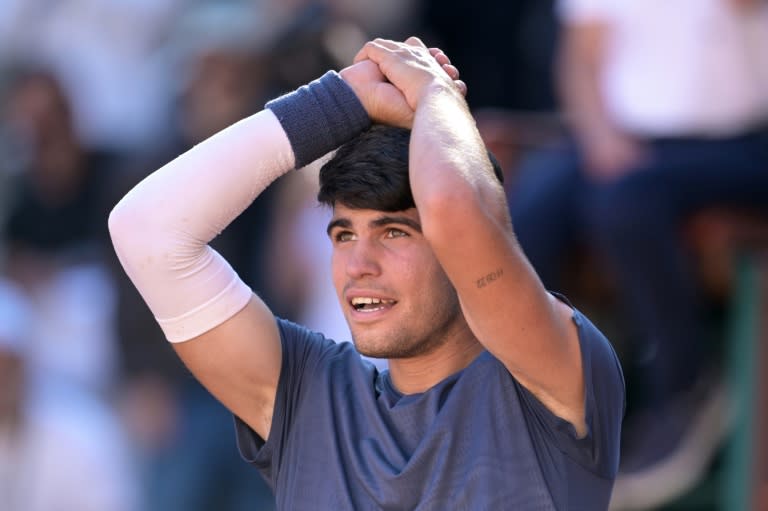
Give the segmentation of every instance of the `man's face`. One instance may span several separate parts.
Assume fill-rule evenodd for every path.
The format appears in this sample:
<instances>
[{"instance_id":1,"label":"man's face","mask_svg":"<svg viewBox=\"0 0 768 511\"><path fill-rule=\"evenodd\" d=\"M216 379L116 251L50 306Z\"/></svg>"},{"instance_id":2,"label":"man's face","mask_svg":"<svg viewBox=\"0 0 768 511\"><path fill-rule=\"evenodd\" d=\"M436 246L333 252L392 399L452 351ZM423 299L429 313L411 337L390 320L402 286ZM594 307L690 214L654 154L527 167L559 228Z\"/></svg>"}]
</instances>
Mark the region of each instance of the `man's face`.
<instances>
[{"instance_id":1,"label":"man's face","mask_svg":"<svg viewBox=\"0 0 768 511\"><path fill-rule=\"evenodd\" d=\"M337 203L328 231L333 245L332 276L338 297L358 351L367 356L382 358L403 358L427 353L444 342L448 333L463 320L456 292L438 262L430 246L422 234L417 210L413 208L398 212L354 209Z\"/></svg>"}]
</instances>

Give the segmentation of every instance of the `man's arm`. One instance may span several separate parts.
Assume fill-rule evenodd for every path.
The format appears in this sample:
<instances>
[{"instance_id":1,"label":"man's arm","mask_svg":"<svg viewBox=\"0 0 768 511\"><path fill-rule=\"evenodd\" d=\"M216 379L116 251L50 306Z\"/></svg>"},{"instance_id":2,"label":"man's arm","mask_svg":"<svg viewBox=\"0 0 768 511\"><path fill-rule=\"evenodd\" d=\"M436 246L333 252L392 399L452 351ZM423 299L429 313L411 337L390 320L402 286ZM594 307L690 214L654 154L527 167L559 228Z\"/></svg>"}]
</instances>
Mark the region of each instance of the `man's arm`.
<instances>
[{"instance_id":1,"label":"man's arm","mask_svg":"<svg viewBox=\"0 0 768 511\"><path fill-rule=\"evenodd\" d=\"M376 61L389 80L400 89L415 112L410 147L410 179L424 234L458 292L464 313L475 335L484 346L503 362L510 372L556 414L572 423L580 434L585 432L584 385L578 336L570 308L547 293L515 240L503 190L494 175L484 147L464 99L441 70L425 58L423 46L417 39L410 39L407 45L379 40L369 43L355 58Z\"/></svg>"},{"instance_id":2,"label":"man's arm","mask_svg":"<svg viewBox=\"0 0 768 511\"><path fill-rule=\"evenodd\" d=\"M337 74L329 73L321 79L269 104L269 108L231 126L185 153L148 177L122 199L110 214L109 227L118 257L185 364L209 391L264 438L268 437L281 363L281 345L275 319L269 309L238 277L232 268L207 244L233 220L273 181L296 166L302 166L355 136L371 123L366 111L349 86Z\"/></svg>"},{"instance_id":3,"label":"man's arm","mask_svg":"<svg viewBox=\"0 0 768 511\"><path fill-rule=\"evenodd\" d=\"M246 287L226 262L207 244L224 228L274 179L294 166L294 158L287 138L275 116L268 110L234 125L182 155L148 177L121 200L110 215L109 226L116 252L127 273L147 303L182 360L206 388L261 435L268 435L273 396L279 374L281 351L275 320L266 305Z\"/></svg>"}]
</instances>

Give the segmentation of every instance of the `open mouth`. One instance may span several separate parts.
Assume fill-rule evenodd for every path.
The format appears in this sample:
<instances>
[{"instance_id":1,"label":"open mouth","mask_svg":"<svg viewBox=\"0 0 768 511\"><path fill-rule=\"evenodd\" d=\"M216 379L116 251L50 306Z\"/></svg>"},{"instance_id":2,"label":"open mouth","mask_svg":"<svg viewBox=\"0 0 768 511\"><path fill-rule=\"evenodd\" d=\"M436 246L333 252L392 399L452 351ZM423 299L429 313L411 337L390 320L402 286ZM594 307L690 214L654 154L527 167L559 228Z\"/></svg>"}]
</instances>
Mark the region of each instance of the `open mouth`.
<instances>
[{"instance_id":1,"label":"open mouth","mask_svg":"<svg viewBox=\"0 0 768 511\"><path fill-rule=\"evenodd\" d=\"M355 310L361 312L373 312L391 308L396 302L395 300L383 299L371 297L355 297L350 300L350 303Z\"/></svg>"}]
</instances>

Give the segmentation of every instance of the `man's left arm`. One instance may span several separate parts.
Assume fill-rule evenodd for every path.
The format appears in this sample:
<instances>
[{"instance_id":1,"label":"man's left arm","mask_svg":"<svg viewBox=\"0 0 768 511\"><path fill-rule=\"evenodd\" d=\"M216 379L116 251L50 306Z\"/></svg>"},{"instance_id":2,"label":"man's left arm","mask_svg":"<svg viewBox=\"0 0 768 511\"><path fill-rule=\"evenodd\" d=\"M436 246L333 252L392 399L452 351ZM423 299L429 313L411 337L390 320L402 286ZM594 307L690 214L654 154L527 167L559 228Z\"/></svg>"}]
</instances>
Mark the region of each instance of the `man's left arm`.
<instances>
[{"instance_id":1,"label":"man's left arm","mask_svg":"<svg viewBox=\"0 0 768 511\"><path fill-rule=\"evenodd\" d=\"M486 150L462 94L442 69L430 60L421 41L412 37L405 44L379 40L368 43L358 55L357 60L368 58L377 63L384 74L403 93L414 112L410 149L410 183L424 234L459 295L465 317L478 340L505 365L513 375L555 414L573 424L579 436L586 432L582 362L577 329L572 319L573 311L546 291L515 239L503 188L494 175Z\"/></svg>"}]
</instances>

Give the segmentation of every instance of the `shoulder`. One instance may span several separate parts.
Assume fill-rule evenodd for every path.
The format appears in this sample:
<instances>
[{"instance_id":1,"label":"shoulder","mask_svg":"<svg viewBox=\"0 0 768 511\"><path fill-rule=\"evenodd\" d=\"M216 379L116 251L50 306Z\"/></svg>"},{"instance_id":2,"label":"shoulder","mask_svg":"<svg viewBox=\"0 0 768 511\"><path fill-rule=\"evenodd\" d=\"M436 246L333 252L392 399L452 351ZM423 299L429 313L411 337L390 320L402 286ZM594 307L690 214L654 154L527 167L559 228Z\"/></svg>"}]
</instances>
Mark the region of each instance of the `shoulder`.
<instances>
[{"instance_id":1,"label":"shoulder","mask_svg":"<svg viewBox=\"0 0 768 511\"><path fill-rule=\"evenodd\" d=\"M336 368L340 365L350 368L359 366L367 370L372 364L361 357L351 342L337 342L320 333L286 319L277 318L278 328L280 335L283 351L282 372L280 380L285 383L289 380L301 375L303 379L313 374L318 376ZM338 377L348 373L344 371L338 371Z\"/></svg>"},{"instance_id":2,"label":"shoulder","mask_svg":"<svg viewBox=\"0 0 768 511\"><path fill-rule=\"evenodd\" d=\"M620 433L625 407L625 386L623 374L619 360L609 340L583 313L573 307L573 320L577 327L581 353L585 392L585 416L587 428L586 436L579 436L571 424L555 415L521 384L511 377L520 399L522 412L527 418L528 428L539 450L546 445L554 446L574 462L589 472L608 478L613 478L618 467Z\"/></svg>"},{"instance_id":3,"label":"shoulder","mask_svg":"<svg viewBox=\"0 0 768 511\"><path fill-rule=\"evenodd\" d=\"M344 352L348 350L354 351L354 344L347 342L338 342L325 336L323 333L313 330L307 327L286 319L276 317L278 329L284 350L288 350L292 356L331 356L337 352Z\"/></svg>"}]
</instances>

